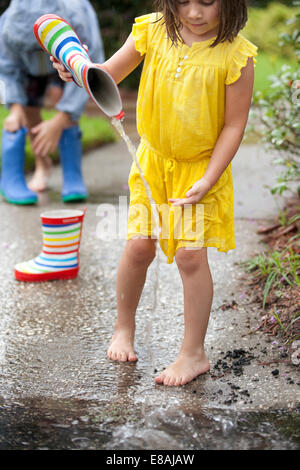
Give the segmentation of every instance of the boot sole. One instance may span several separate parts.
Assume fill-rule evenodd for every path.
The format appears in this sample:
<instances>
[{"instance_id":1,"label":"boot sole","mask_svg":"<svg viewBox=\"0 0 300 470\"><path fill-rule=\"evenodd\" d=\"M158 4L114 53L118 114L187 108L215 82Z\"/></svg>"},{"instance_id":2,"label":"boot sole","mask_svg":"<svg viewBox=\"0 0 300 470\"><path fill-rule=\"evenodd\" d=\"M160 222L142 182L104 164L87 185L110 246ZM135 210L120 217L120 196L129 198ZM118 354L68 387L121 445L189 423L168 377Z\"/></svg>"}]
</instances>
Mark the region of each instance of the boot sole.
<instances>
[{"instance_id":1,"label":"boot sole","mask_svg":"<svg viewBox=\"0 0 300 470\"><path fill-rule=\"evenodd\" d=\"M40 282L54 280L64 280L73 279L77 277L78 276L79 268L75 268L66 271L58 272L43 273L37 274L27 273L21 272L15 269L14 273L17 280L25 282Z\"/></svg>"},{"instance_id":2,"label":"boot sole","mask_svg":"<svg viewBox=\"0 0 300 470\"><path fill-rule=\"evenodd\" d=\"M88 197L88 195L71 195L69 196L62 196L62 201L65 202L72 202L83 201L87 199Z\"/></svg>"},{"instance_id":3,"label":"boot sole","mask_svg":"<svg viewBox=\"0 0 300 470\"><path fill-rule=\"evenodd\" d=\"M36 198L30 198L22 200L16 200L8 198L7 198L2 190L0 190L0 194L3 198L6 201L13 204L22 205L31 205L36 204L38 199Z\"/></svg>"}]
</instances>

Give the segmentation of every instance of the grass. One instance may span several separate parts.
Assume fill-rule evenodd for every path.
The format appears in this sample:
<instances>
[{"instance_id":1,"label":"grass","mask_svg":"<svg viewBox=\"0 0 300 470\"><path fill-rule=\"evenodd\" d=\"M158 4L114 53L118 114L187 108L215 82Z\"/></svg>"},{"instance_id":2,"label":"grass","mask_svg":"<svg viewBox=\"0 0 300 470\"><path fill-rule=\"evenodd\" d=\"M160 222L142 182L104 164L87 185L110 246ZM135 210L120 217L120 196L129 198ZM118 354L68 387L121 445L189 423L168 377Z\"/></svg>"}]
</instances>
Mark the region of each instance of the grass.
<instances>
[{"instance_id":1,"label":"grass","mask_svg":"<svg viewBox=\"0 0 300 470\"><path fill-rule=\"evenodd\" d=\"M271 91L271 83L268 77L278 72L283 65L290 65L293 72L299 67L295 60L294 61L288 58L276 55L269 54L258 51L257 61L255 69L255 75L253 95L257 92L262 92L266 97ZM261 142L262 136L256 123L252 119L250 114L245 135L243 139L243 144L258 144Z\"/></svg>"},{"instance_id":2,"label":"grass","mask_svg":"<svg viewBox=\"0 0 300 470\"><path fill-rule=\"evenodd\" d=\"M258 55L256 58L257 61L255 70L254 93L260 91L267 95L271 88L271 83L268 79L269 76L279 71L283 64L292 66L292 71L295 71L297 69L297 65L296 61L276 55L272 55L261 52L261 54L258 50Z\"/></svg>"},{"instance_id":3,"label":"grass","mask_svg":"<svg viewBox=\"0 0 300 470\"><path fill-rule=\"evenodd\" d=\"M116 141L116 135L109 122L107 119L100 117L90 117L86 115L83 115L80 121L80 127L83 133L82 141L83 152L95 148L107 143ZM27 171L34 169L34 162L35 158L30 145L29 139L26 140L26 163L25 167ZM4 107L0 105L0 129L2 129L4 120L8 114L8 110ZM49 119L55 115L55 111L42 110L42 116L45 120ZM59 160L58 152L56 152L50 157L55 161ZM1 163L1 139L0 141L0 165Z\"/></svg>"},{"instance_id":4,"label":"grass","mask_svg":"<svg viewBox=\"0 0 300 470\"><path fill-rule=\"evenodd\" d=\"M284 280L289 285L295 287L300 288L300 274L299 269L300 255L294 252L291 247L288 247L282 251L265 252L267 253L260 254L242 263L246 272L251 272L254 277L260 278L265 280L264 294L262 307L265 309L266 301L270 290L272 286L279 289Z\"/></svg>"},{"instance_id":5,"label":"grass","mask_svg":"<svg viewBox=\"0 0 300 470\"><path fill-rule=\"evenodd\" d=\"M268 249L268 251L240 263L246 272L251 274L251 283L255 290L255 283L262 287L262 294L258 296L262 299L262 309L267 313L262 318L259 328L264 327L266 333L277 334L278 329L282 331L287 343L290 345L299 337L300 325L299 294L300 290L300 254L294 251L289 242L286 247L281 251ZM290 243L296 239L300 241L300 234L298 233L289 240Z\"/></svg>"}]
</instances>

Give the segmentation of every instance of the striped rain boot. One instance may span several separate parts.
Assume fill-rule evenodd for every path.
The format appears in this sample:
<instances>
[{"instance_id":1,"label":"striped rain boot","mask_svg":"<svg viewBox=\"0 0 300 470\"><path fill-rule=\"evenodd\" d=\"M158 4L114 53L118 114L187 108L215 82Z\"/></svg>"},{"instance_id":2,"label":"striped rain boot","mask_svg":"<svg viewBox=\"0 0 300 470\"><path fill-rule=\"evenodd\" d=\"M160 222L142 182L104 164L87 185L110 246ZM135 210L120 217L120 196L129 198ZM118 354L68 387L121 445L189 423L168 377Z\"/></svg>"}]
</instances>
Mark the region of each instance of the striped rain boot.
<instances>
[{"instance_id":1,"label":"striped rain boot","mask_svg":"<svg viewBox=\"0 0 300 470\"><path fill-rule=\"evenodd\" d=\"M85 211L77 210L53 210L41 214L43 238L43 248L41 253L36 257L28 261L20 263L15 266L15 278L20 281L26 281L33 282L54 280L67 279L71 279L77 277L79 270L79 251L82 228Z\"/></svg>"},{"instance_id":2,"label":"striped rain boot","mask_svg":"<svg viewBox=\"0 0 300 470\"><path fill-rule=\"evenodd\" d=\"M37 19L33 28L36 39L45 52L51 55L61 62L68 71L72 74L73 80L77 85L84 88L91 98L102 111L110 117L114 117L121 120L124 116L122 108L122 103L118 87L113 79L99 64L93 63L76 33L68 22L59 16L51 14L46 14Z\"/></svg>"}]
</instances>

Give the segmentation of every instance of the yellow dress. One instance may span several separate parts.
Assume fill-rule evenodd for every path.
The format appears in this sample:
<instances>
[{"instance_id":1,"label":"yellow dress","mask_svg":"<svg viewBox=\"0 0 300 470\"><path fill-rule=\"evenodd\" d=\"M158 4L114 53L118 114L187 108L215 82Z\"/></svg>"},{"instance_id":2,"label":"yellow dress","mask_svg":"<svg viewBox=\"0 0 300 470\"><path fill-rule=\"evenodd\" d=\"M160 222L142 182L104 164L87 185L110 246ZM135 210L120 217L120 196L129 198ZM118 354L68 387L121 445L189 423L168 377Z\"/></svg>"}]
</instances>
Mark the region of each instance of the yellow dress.
<instances>
[{"instance_id":1,"label":"yellow dress","mask_svg":"<svg viewBox=\"0 0 300 470\"><path fill-rule=\"evenodd\" d=\"M228 42L219 44L213 48L208 48L214 39L193 43L191 47L181 43L176 47L171 47L171 42L167 37L163 21L157 21L162 16L154 13L136 18L132 33L136 48L145 57L137 101L137 126L141 140L137 153L138 161L151 190L152 196L159 210L160 232L160 245L167 258L167 263L172 263L178 247L216 247L221 253L235 248L233 193L233 183L230 163L217 182L198 204L184 210L179 207L175 208L168 202L168 198L184 198L186 193L204 174L215 145L224 125L226 85L234 83L241 76L241 70L247 63L248 58L257 56L257 47L250 42L239 33L232 43ZM142 236L155 237L155 219L151 212L150 203L137 166L133 162L129 176L130 201L128 223L127 239Z\"/></svg>"}]
</instances>

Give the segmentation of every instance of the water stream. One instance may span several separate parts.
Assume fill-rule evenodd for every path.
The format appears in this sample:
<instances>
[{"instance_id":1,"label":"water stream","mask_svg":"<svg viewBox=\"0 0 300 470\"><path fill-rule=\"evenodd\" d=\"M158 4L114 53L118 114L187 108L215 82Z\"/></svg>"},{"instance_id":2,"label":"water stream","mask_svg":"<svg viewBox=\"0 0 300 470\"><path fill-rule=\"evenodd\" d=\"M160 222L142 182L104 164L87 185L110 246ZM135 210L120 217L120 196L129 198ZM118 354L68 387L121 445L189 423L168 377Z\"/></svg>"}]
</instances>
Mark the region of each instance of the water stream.
<instances>
[{"instance_id":1,"label":"water stream","mask_svg":"<svg viewBox=\"0 0 300 470\"><path fill-rule=\"evenodd\" d=\"M137 158L136 153L136 149L128 135L126 133L124 127L119 119L113 118L112 123L118 132L125 142L127 146L129 152L133 160L136 164L143 182L153 211L153 215L155 220L156 226L155 225L156 236L159 236L161 232L159 222L159 216L157 208L156 203L152 196L151 190L147 181L146 180Z\"/></svg>"},{"instance_id":2,"label":"water stream","mask_svg":"<svg viewBox=\"0 0 300 470\"><path fill-rule=\"evenodd\" d=\"M112 118L112 123L126 144L129 152L131 156L137 167L145 188L148 197L150 202L152 214L153 214L155 222L155 230L153 236L158 240L156 244L156 265L154 287L154 297L152 311L153 313L156 309L157 305L157 301L159 286L159 277L160 251L157 245L159 242L161 234L161 230L159 222L159 215L156 203L152 196L151 190L149 185L145 178L141 167L139 163L136 155L137 151L134 145L129 137L126 133L123 125L120 119ZM147 322L146 331L146 338L147 344L150 344L151 324L152 326L151 318L149 318ZM151 356L151 350L149 347L149 352Z\"/></svg>"}]
</instances>

